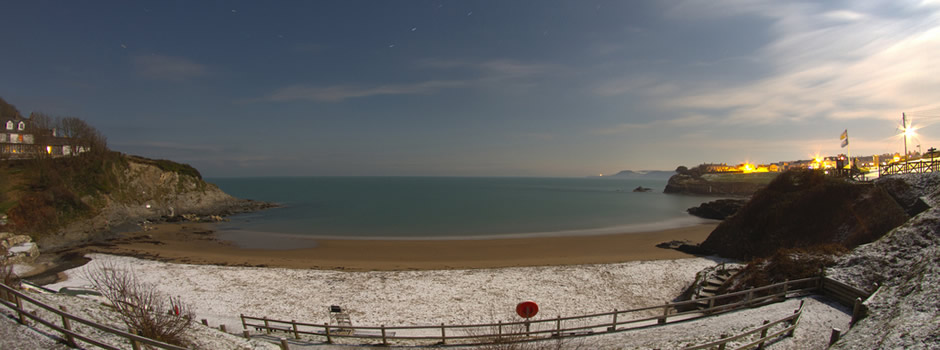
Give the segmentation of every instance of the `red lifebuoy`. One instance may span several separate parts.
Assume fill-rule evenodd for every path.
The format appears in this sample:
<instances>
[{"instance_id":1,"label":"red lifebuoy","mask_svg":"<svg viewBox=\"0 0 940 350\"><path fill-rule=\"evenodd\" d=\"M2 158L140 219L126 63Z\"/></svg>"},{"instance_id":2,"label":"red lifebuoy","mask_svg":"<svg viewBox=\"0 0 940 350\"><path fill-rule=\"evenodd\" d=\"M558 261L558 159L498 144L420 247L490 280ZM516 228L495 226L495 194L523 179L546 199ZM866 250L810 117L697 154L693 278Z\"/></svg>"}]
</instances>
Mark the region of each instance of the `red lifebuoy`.
<instances>
[{"instance_id":1,"label":"red lifebuoy","mask_svg":"<svg viewBox=\"0 0 940 350\"><path fill-rule=\"evenodd\" d=\"M533 317L538 313L539 309L538 305L532 301L525 301L518 304L516 308L517 314L522 317L527 319Z\"/></svg>"}]
</instances>

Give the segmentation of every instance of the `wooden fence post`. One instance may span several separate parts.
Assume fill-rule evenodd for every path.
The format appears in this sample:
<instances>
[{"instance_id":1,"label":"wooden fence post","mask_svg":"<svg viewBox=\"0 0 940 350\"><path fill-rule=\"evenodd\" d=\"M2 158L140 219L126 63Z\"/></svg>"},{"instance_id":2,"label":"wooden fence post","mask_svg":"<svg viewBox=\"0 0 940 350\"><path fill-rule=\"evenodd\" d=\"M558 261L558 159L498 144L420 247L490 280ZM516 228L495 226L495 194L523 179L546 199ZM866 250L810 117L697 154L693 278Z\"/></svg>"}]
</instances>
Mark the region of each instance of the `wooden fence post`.
<instances>
[{"instance_id":1,"label":"wooden fence post","mask_svg":"<svg viewBox=\"0 0 940 350\"><path fill-rule=\"evenodd\" d=\"M208 323L207 319L201 319L201 321L203 325L208 327Z\"/></svg>"},{"instance_id":2,"label":"wooden fence post","mask_svg":"<svg viewBox=\"0 0 940 350\"><path fill-rule=\"evenodd\" d=\"M226 325L222 324L220 324L219 328L223 333L227 333Z\"/></svg>"},{"instance_id":3,"label":"wooden fence post","mask_svg":"<svg viewBox=\"0 0 940 350\"><path fill-rule=\"evenodd\" d=\"M269 327L269 322L266 316L264 317L263 318L264 324L266 333L269 334L271 333L271 329Z\"/></svg>"},{"instance_id":4,"label":"wooden fence post","mask_svg":"<svg viewBox=\"0 0 940 350\"><path fill-rule=\"evenodd\" d=\"M841 330L837 328L832 328L829 344L830 347L834 344L840 339L841 335Z\"/></svg>"},{"instance_id":5,"label":"wooden fence post","mask_svg":"<svg viewBox=\"0 0 940 350\"><path fill-rule=\"evenodd\" d=\"M854 326L855 325L857 321L859 321L861 317L863 312L863 308L862 299L858 297L857 297L854 302L852 317L850 323L850 327Z\"/></svg>"},{"instance_id":6,"label":"wooden fence post","mask_svg":"<svg viewBox=\"0 0 940 350\"><path fill-rule=\"evenodd\" d=\"M386 333L385 326L384 324L379 327L381 327L382 341L384 346L387 346L388 344L386 337Z\"/></svg>"},{"instance_id":7,"label":"wooden fence post","mask_svg":"<svg viewBox=\"0 0 940 350\"><path fill-rule=\"evenodd\" d=\"M298 332L298 327L295 320L293 320L291 321L294 334L295 335L295 339L300 339L299 330Z\"/></svg>"},{"instance_id":8,"label":"wooden fence post","mask_svg":"<svg viewBox=\"0 0 940 350\"><path fill-rule=\"evenodd\" d=\"M18 322L23 325L27 325L26 320L23 310L22 300L20 298L17 294L13 294L13 295L17 309L18 318Z\"/></svg>"},{"instance_id":9,"label":"wooden fence post","mask_svg":"<svg viewBox=\"0 0 940 350\"><path fill-rule=\"evenodd\" d=\"M761 339L760 337L761 342L758 345L757 349L764 349L764 341L767 336L768 328L764 328L761 332ZM768 320L764 320L762 324L766 326L769 322Z\"/></svg>"},{"instance_id":10,"label":"wooden fence post","mask_svg":"<svg viewBox=\"0 0 940 350\"><path fill-rule=\"evenodd\" d=\"M66 343L71 347L76 349L77 346L72 335L68 333L65 333ZM72 330L71 326L70 319L64 315L62 315L63 327L66 330L70 331ZM60 310L67 314L67 310L65 306L59 306Z\"/></svg>"},{"instance_id":11,"label":"wooden fence post","mask_svg":"<svg viewBox=\"0 0 940 350\"><path fill-rule=\"evenodd\" d=\"M746 298L745 305L750 305L753 298L753 287L750 287L746 295Z\"/></svg>"},{"instance_id":12,"label":"wooden fence post","mask_svg":"<svg viewBox=\"0 0 940 350\"><path fill-rule=\"evenodd\" d=\"M708 310L711 311L714 307L715 302L716 298L716 296L712 296L709 298L708 305Z\"/></svg>"},{"instance_id":13,"label":"wooden fence post","mask_svg":"<svg viewBox=\"0 0 940 350\"><path fill-rule=\"evenodd\" d=\"M247 324L245 318L246 317L242 314L240 314L240 318L243 326L243 329L247 329Z\"/></svg>"},{"instance_id":14,"label":"wooden fence post","mask_svg":"<svg viewBox=\"0 0 940 350\"><path fill-rule=\"evenodd\" d=\"M130 340L132 347L133 350L141 350L141 346L139 342L138 341L134 339L130 339ZM131 333L135 333L137 332L133 332Z\"/></svg>"},{"instance_id":15,"label":"wooden fence post","mask_svg":"<svg viewBox=\"0 0 940 350\"><path fill-rule=\"evenodd\" d=\"M289 350L289 345L286 338L280 338L280 348L283 350Z\"/></svg>"},{"instance_id":16,"label":"wooden fence post","mask_svg":"<svg viewBox=\"0 0 940 350\"><path fill-rule=\"evenodd\" d=\"M502 321L498 321L498 329L497 342L501 341L502 329Z\"/></svg>"},{"instance_id":17,"label":"wooden fence post","mask_svg":"<svg viewBox=\"0 0 940 350\"><path fill-rule=\"evenodd\" d=\"M614 309L613 317L611 327L609 327L608 331L615 331L617 326L618 313L618 309Z\"/></svg>"},{"instance_id":18,"label":"wooden fence post","mask_svg":"<svg viewBox=\"0 0 940 350\"><path fill-rule=\"evenodd\" d=\"M326 337L327 339L327 343L331 344L332 343L330 329L329 323L325 323L324 325Z\"/></svg>"},{"instance_id":19,"label":"wooden fence post","mask_svg":"<svg viewBox=\"0 0 940 350\"><path fill-rule=\"evenodd\" d=\"M445 325L442 321L441 326L441 345L446 344L446 336Z\"/></svg>"},{"instance_id":20,"label":"wooden fence post","mask_svg":"<svg viewBox=\"0 0 940 350\"><path fill-rule=\"evenodd\" d=\"M561 317L559 314L556 319L556 336L560 338L562 336L561 331Z\"/></svg>"},{"instance_id":21,"label":"wooden fence post","mask_svg":"<svg viewBox=\"0 0 940 350\"><path fill-rule=\"evenodd\" d=\"M795 333L795 326L798 320L801 316L801 313L800 316L798 316L792 320L790 322L791 326L793 326L789 333L786 336L793 337ZM800 307L796 311L795 309L794 314L800 313L804 304L805 300L801 300Z\"/></svg>"},{"instance_id":22,"label":"wooden fence post","mask_svg":"<svg viewBox=\"0 0 940 350\"><path fill-rule=\"evenodd\" d=\"M719 350L725 350L727 342L728 341L726 341L719 344L718 349ZM728 337L727 336L726 334L721 334L719 338L723 340Z\"/></svg>"},{"instance_id":23,"label":"wooden fence post","mask_svg":"<svg viewBox=\"0 0 940 350\"><path fill-rule=\"evenodd\" d=\"M669 309L669 303L667 300L663 309L663 316L658 320L658 324L665 324L667 320Z\"/></svg>"},{"instance_id":24,"label":"wooden fence post","mask_svg":"<svg viewBox=\"0 0 940 350\"><path fill-rule=\"evenodd\" d=\"M247 330L243 330L243 335L246 339L251 340L250 331L246 329Z\"/></svg>"}]
</instances>

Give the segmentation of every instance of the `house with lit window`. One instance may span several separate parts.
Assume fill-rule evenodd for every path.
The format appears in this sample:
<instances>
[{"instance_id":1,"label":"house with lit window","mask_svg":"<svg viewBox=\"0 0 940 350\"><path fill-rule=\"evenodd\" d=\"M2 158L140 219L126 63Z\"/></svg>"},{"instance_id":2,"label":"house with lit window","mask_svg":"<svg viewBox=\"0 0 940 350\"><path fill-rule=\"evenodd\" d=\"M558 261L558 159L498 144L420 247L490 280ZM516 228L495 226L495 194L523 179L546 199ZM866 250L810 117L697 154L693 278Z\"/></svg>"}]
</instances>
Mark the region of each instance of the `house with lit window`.
<instances>
[{"instance_id":1,"label":"house with lit window","mask_svg":"<svg viewBox=\"0 0 940 350\"><path fill-rule=\"evenodd\" d=\"M0 158L8 159L23 158L29 158L31 153L35 152L34 135L27 131L28 119L18 117L0 119Z\"/></svg>"},{"instance_id":2,"label":"house with lit window","mask_svg":"<svg viewBox=\"0 0 940 350\"><path fill-rule=\"evenodd\" d=\"M53 157L75 155L87 150L83 147L78 147L71 145L70 139L57 135L56 130L37 130L29 125L30 119L17 116L0 118L0 159L23 159L34 158L44 153Z\"/></svg>"}]
</instances>

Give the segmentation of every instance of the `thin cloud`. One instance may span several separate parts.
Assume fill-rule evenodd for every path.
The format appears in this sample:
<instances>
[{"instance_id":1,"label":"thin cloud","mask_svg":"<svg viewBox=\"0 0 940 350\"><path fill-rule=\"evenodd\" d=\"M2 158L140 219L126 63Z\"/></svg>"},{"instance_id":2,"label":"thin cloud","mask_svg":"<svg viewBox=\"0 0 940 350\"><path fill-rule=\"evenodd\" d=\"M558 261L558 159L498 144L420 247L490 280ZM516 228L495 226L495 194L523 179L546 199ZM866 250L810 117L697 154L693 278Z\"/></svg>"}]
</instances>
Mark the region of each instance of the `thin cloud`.
<instances>
[{"instance_id":1,"label":"thin cloud","mask_svg":"<svg viewBox=\"0 0 940 350\"><path fill-rule=\"evenodd\" d=\"M711 3L688 2L672 15L681 16L693 13L706 16L754 15L771 19L774 39L758 52L757 58L768 64L775 73L770 77L730 87L699 89L694 93L671 97L664 107L691 110L710 110L712 114L726 117L726 122L765 123L786 120L800 120L810 118L853 119L862 118L894 118L901 110L931 105L936 99L936 91L940 91L940 57L934 53L940 52L940 12L935 8L910 8L905 11L919 11L922 15L902 19L884 16L869 8L822 11L817 5L807 4L748 2L742 6L700 7Z\"/></svg>"},{"instance_id":2,"label":"thin cloud","mask_svg":"<svg viewBox=\"0 0 940 350\"><path fill-rule=\"evenodd\" d=\"M324 102L338 102L346 99L385 95L408 95L431 94L443 90L461 87L466 85L466 81L452 80L436 80L406 84L395 84L368 86L364 85L350 85L328 86L294 85L279 89L264 97L253 101L282 102L301 100Z\"/></svg>"},{"instance_id":3,"label":"thin cloud","mask_svg":"<svg viewBox=\"0 0 940 350\"><path fill-rule=\"evenodd\" d=\"M667 120L655 120L643 123L623 123L607 128L593 130L592 133L600 135L616 135L659 127L693 127L712 124L714 122L714 118L698 114L689 115Z\"/></svg>"},{"instance_id":4,"label":"thin cloud","mask_svg":"<svg viewBox=\"0 0 940 350\"><path fill-rule=\"evenodd\" d=\"M206 66L185 58L161 55L144 55L132 57L132 63L138 75L150 79L158 80L179 81L187 80L206 75L208 71Z\"/></svg>"},{"instance_id":5,"label":"thin cloud","mask_svg":"<svg viewBox=\"0 0 940 350\"><path fill-rule=\"evenodd\" d=\"M465 69L473 71L480 75L481 79L496 79L513 78L532 77L560 71L563 68L557 65L540 63L528 63L504 59L500 59L481 61L455 60L433 59L427 59L419 62L418 66L439 69Z\"/></svg>"},{"instance_id":6,"label":"thin cloud","mask_svg":"<svg viewBox=\"0 0 940 350\"><path fill-rule=\"evenodd\" d=\"M419 66L437 69L469 69L474 72L474 76L465 79L445 80L434 80L411 83L397 84L368 84L321 86L302 84L293 85L281 88L261 98L249 100L249 102L282 102L303 100L321 102L340 102L348 99L387 95L427 95L450 89L471 87L513 81L517 84L524 84L526 78L534 77L558 68L552 65L540 64L527 64L510 60L492 60L480 62L474 62L455 60L440 60L432 59L420 62ZM531 85L521 85L525 87L531 87Z\"/></svg>"}]
</instances>

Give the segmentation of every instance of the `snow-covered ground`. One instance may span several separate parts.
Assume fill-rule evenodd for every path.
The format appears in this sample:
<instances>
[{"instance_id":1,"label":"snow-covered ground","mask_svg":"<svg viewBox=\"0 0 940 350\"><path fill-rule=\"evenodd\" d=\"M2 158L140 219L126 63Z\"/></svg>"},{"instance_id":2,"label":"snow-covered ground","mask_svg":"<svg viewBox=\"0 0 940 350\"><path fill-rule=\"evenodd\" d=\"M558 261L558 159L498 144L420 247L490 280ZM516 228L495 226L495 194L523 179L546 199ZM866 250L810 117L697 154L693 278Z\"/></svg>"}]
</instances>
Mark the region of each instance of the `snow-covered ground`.
<instances>
[{"instance_id":1,"label":"snow-covered ground","mask_svg":"<svg viewBox=\"0 0 940 350\"><path fill-rule=\"evenodd\" d=\"M66 272L68 280L45 287L57 290L62 287L88 286L84 272L108 263L133 270L143 281L151 283L168 295L179 296L194 307L198 319L208 319L211 325L226 324L229 329L241 329L239 314L313 323L329 322L328 306L342 305L356 325L422 325L483 323L519 320L514 312L516 304L526 300L536 300L544 317L598 313L661 304L674 298L692 281L700 269L717 264L714 260L703 258L632 262L619 264L531 267L464 270L350 272L272 268L232 267L167 263L126 257L95 254L89 264Z\"/></svg>"},{"instance_id":2,"label":"snow-covered ground","mask_svg":"<svg viewBox=\"0 0 940 350\"><path fill-rule=\"evenodd\" d=\"M618 264L530 267L466 270L354 272L177 264L106 255L91 255L92 262L82 267L67 271L68 280L47 287L53 289L69 286L85 286L84 271L97 268L103 264L112 264L133 270L143 280L154 284L164 293L180 297L194 307L197 319L208 319L213 328L223 323L233 333L241 330L239 314L312 323L330 323L328 305L341 305L348 311L355 326L389 326L487 323L499 321L519 321L513 310L519 301L534 300L540 305L539 319L607 312L661 304L674 298L693 280L697 271L720 263L709 258L631 262ZM689 344L698 344L717 339L723 334L736 334L759 326L763 320L775 320L785 317L798 308L799 301L791 301L670 326L576 339L571 342L572 347L607 348L669 348ZM810 348L823 348L831 327L846 328L849 318L846 310L808 297L806 312L796 337L781 341L779 348L794 348L783 344L814 344Z\"/></svg>"}]
</instances>

